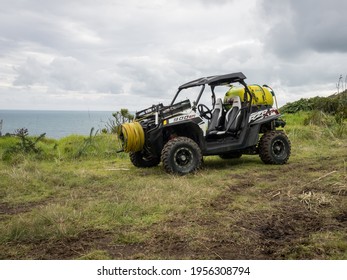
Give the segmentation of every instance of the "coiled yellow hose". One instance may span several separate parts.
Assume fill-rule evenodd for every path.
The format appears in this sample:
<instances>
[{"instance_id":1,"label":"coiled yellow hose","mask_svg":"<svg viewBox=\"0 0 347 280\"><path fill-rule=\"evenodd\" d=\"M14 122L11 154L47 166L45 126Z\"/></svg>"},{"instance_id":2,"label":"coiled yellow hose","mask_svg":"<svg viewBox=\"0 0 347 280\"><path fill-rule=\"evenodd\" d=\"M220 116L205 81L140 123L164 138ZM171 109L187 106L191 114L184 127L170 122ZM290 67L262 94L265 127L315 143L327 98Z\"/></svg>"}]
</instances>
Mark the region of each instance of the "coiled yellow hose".
<instances>
[{"instance_id":1,"label":"coiled yellow hose","mask_svg":"<svg viewBox=\"0 0 347 280\"><path fill-rule=\"evenodd\" d=\"M143 148L145 140L145 136L144 131L140 123L138 122L134 122L130 123L125 123L119 126L117 131L118 135L123 142L123 148L124 152L134 152L141 151Z\"/></svg>"}]
</instances>

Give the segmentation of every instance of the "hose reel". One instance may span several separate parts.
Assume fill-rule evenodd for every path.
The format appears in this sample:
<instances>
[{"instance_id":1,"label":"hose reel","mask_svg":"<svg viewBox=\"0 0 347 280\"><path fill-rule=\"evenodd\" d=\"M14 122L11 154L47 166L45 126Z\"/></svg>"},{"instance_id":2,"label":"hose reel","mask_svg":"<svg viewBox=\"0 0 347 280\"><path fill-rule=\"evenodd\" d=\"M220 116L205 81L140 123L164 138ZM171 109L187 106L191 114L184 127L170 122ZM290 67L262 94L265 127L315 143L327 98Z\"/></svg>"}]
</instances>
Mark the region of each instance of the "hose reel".
<instances>
[{"instance_id":1,"label":"hose reel","mask_svg":"<svg viewBox=\"0 0 347 280\"><path fill-rule=\"evenodd\" d=\"M125 123L120 125L117 129L117 133L122 142L123 151L126 152L137 152L142 150L144 145L145 139L145 134L143 129L140 123L138 122L134 122L130 123Z\"/></svg>"}]
</instances>

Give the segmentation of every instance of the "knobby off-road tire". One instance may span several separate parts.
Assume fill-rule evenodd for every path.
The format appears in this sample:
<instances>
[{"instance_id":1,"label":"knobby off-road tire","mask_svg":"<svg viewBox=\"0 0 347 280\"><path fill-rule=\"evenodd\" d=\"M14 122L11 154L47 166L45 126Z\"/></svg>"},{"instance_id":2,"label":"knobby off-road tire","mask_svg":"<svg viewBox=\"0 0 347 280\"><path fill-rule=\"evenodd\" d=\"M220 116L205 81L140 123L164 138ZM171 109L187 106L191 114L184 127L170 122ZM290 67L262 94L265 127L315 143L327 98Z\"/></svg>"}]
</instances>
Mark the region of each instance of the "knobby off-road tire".
<instances>
[{"instance_id":1,"label":"knobby off-road tire","mask_svg":"<svg viewBox=\"0 0 347 280\"><path fill-rule=\"evenodd\" d=\"M262 136L259 142L259 155L262 161L266 164L285 164L288 160L291 153L291 145L290 141L286 135L283 131L268 131Z\"/></svg>"},{"instance_id":2,"label":"knobby off-road tire","mask_svg":"<svg viewBox=\"0 0 347 280\"><path fill-rule=\"evenodd\" d=\"M157 166L160 162L160 158L154 157L149 156L149 157L144 156L142 152L141 151L139 152L132 152L129 154L131 162L133 163L133 165L139 168L147 168Z\"/></svg>"},{"instance_id":3,"label":"knobby off-road tire","mask_svg":"<svg viewBox=\"0 0 347 280\"><path fill-rule=\"evenodd\" d=\"M164 147L162 151L161 158L165 171L169 173L173 173L181 175L187 174L193 172L198 169L201 165L202 161L202 154L200 149L196 142L189 138L185 137L177 137L167 142Z\"/></svg>"}]
</instances>

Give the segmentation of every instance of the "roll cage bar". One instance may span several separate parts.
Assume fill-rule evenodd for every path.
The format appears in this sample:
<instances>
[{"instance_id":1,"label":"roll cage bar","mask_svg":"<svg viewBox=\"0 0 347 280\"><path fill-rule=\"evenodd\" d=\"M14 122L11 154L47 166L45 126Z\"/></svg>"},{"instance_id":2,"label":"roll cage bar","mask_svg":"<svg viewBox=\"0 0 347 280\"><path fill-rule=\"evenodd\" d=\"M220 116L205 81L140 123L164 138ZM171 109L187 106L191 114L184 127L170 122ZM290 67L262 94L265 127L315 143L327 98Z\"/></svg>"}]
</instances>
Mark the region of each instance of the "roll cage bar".
<instances>
[{"instance_id":1,"label":"roll cage bar","mask_svg":"<svg viewBox=\"0 0 347 280\"><path fill-rule=\"evenodd\" d=\"M241 72L236 73L232 73L223 75L218 75L214 76L204 77L191 81L180 86L171 103L171 107L174 104L179 94L183 89L187 89L192 87L201 86L201 89L195 103L197 105L205 89L206 84L211 87L212 97L212 101L213 109L215 106L216 99L214 89L217 86L233 83L239 82L241 84L245 87L245 91L244 100L249 102L249 106L251 106L252 99L252 95L247 86L245 82L246 76Z\"/></svg>"}]
</instances>

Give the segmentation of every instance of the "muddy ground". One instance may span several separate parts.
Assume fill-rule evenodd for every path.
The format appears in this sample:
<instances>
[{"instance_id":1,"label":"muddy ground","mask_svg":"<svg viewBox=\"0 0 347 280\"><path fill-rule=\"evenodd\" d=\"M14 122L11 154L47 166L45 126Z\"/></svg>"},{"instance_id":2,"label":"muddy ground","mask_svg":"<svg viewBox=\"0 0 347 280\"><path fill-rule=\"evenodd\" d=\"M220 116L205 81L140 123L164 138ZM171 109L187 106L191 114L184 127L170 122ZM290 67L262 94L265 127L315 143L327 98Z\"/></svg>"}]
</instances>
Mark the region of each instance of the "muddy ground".
<instances>
[{"instance_id":1,"label":"muddy ground","mask_svg":"<svg viewBox=\"0 0 347 280\"><path fill-rule=\"evenodd\" d=\"M5 245L12 250L2 250L1 259L78 259L94 251L102 251L103 255L113 259L327 259L345 255L339 251L346 249L343 244L347 244L347 216L346 201L347 191L345 183L346 175L342 172L338 183L327 179L337 172L333 166L330 170L316 165L293 163L283 167L282 174L258 172L251 178L245 174L241 175L231 175L234 181L211 201L202 201L200 209L193 209L184 213L174 213L162 221L140 228L126 226L107 230L87 229L72 237L36 242L11 242ZM0 214L8 216L23 213L42 206L39 202L11 207L5 204L0 204ZM292 180L282 179L284 173L291 173L298 169L302 170L300 174L307 172L314 171L322 175L313 180L306 180L296 177ZM119 242L116 237L120 234L125 235L129 232L147 236L141 242ZM248 196L253 197L248 210L238 206L237 199ZM270 183L270 187L263 188L256 183L265 180Z\"/></svg>"}]
</instances>

